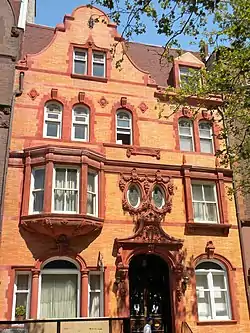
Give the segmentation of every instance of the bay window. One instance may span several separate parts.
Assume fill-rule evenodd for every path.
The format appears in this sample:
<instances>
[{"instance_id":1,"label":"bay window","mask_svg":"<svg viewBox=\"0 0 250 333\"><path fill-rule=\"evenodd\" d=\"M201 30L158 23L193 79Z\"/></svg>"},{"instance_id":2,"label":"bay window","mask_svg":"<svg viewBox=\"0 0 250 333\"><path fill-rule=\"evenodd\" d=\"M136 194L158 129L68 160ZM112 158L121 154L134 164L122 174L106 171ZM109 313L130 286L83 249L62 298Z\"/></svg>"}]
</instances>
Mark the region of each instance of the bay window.
<instances>
[{"instance_id":1,"label":"bay window","mask_svg":"<svg viewBox=\"0 0 250 333\"><path fill-rule=\"evenodd\" d=\"M196 222L217 223L219 219L218 218L218 206L216 192L216 188L215 184L211 183L200 183L192 182L192 201L193 205L194 221Z\"/></svg>"},{"instance_id":2,"label":"bay window","mask_svg":"<svg viewBox=\"0 0 250 333\"><path fill-rule=\"evenodd\" d=\"M200 321L205 320L230 320L231 318L230 298L229 295L227 273L226 269L221 264L213 262L203 262L197 265L195 270L196 278L196 291L197 295L198 315Z\"/></svg>"},{"instance_id":3,"label":"bay window","mask_svg":"<svg viewBox=\"0 0 250 333\"><path fill-rule=\"evenodd\" d=\"M79 189L79 174L78 169L60 167L56 167L54 171L53 189L54 201L54 212L71 213L78 213Z\"/></svg>"},{"instance_id":4,"label":"bay window","mask_svg":"<svg viewBox=\"0 0 250 333\"><path fill-rule=\"evenodd\" d=\"M87 195L87 214L97 216L98 214L98 174L95 172L91 170L88 173Z\"/></svg>"},{"instance_id":5,"label":"bay window","mask_svg":"<svg viewBox=\"0 0 250 333\"><path fill-rule=\"evenodd\" d=\"M36 168L32 170L31 187L30 211L30 213L39 213L43 211L44 195L44 189L45 173L45 169L43 168Z\"/></svg>"}]
</instances>

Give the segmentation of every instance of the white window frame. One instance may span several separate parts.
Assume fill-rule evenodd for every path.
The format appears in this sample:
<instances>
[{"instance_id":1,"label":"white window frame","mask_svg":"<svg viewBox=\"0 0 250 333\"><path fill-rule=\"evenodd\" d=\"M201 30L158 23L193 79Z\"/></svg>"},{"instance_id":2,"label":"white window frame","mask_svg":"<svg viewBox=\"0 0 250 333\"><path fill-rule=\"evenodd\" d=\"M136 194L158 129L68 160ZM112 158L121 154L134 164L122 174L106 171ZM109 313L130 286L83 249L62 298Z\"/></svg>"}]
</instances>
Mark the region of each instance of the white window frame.
<instances>
[{"instance_id":1,"label":"white window frame","mask_svg":"<svg viewBox=\"0 0 250 333\"><path fill-rule=\"evenodd\" d=\"M90 295L91 292L99 292L100 294L100 317L91 317L92 318L99 318L104 317L104 272L100 271L89 271L88 288L88 317L90 317ZM93 275L99 275L100 277L100 290L91 290L90 287L90 276Z\"/></svg>"},{"instance_id":2,"label":"white window frame","mask_svg":"<svg viewBox=\"0 0 250 333\"><path fill-rule=\"evenodd\" d=\"M46 138L59 139L61 138L62 126L62 116L63 108L61 104L55 101L50 101L46 103L44 107L44 116L43 133L43 137ZM50 112L47 107L50 104L55 104L59 106L60 107L60 111L58 114L58 119L52 119L48 118L48 115ZM47 122L55 123L59 124L59 127L56 138L55 136L48 136L47 133Z\"/></svg>"},{"instance_id":3,"label":"white window frame","mask_svg":"<svg viewBox=\"0 0 250 333\"><path fill-rule=\"evenodd\" d=\"M31 272L25 271L16 271L14 287L13 295L12 314L12 320L16 320L15 310L16 308L16 294L19 293L23 293L27 294L27 301L26 314L26 318L27 320L30 316L30 308L31 290ZM19 275L27 275L28 277L28 290L17 290L17 280Z\"/></svg>"},{"instance_id":4,"label":"white window frame","mask_svg":"<svg viewBox=\"0 0 250 333\"><path fill-rule=\"evenodd\" d=\"M88 142L89 140L89 129L90 121L89 123L90 117L90 113L89 108L84 105L78 104L77 106L76 104L72 110L72 120L71 137L72 141L77 141ZM87 128L87 135L86 139L82 139L76 138L73 136L75 135L74 130L74 125L79 125L86 126ZM74 114L75 108L77 108L79 107L83 108L87 110L87 120L86 122L80 121L75 120L75 116Z\"/></svg>"},{"instance_id":5,"label":"white window frame","mask_svg":"<svg viewBox=\"0 0 250 333\"><path fill-rule=\"evenodd\" d=\"M92 56L92 76L96 77L99 78L97 77L105 78L106 76L106 53L104 52L97 51L93 51ZM103 76L97 76L93 74L94 70L94 64L103 64L104 74ZM98 60L94 60L94 56L95 54L102 55L103 55L103 59L102 61Z\"/></svg>"},{"instance_id":6,"label":"white window frame","mask_svg":"<svg viewBox=\"0 0 250 333\"><path fill-rule=\"evenodd\" d=\"M32 168L31 178L30 191L29 209L29 214L38 214L42 212L38 211L34 211L33 209L34 199L33 192L40 191L41 191L41 189L37 189L37 190L34 189L35 177L35 171L43 169L44 171L44 179L45 177L45 167L43 166L39 167ZM44 180L44 188L45 186L45 178ZM43 187L43 195L44 193L45 187L44 189Z\"/></svg>"},{"instance_id":7,"label":"white window frame","mask_svg":"<svg viewBox=\"0 0 250 333\"><path fill-rule=\"evenodd\" d=\"M181 87L182 80L181 77L183 77L183 76L187 78L191 76L192 76L190 70L197 71L201 68L199 67L200 68L196 67L189 66L183 65L179 65L179 86ZM182 73L181 69L186 67L187 71L186 73Z\"/></svg>"},{"instance_id":8,"label":"white window frame","mask_svg":"<svg viewBox=\"0 0 250 333\"><path fill-rule=\"evenodd\" d=\"M128 145L132 145L133 143L133 133L132 118L132 114L126 110L124 109L118 109L116 113L116 143L119 144L124 144L119 142L119 141L122 141L117 139L118 134L124 134L130 135L130 144ZM124 132L122 129L122 127L118 127L118 114L121 113L126 113L129 117L129 124L130 126L125 129L129 129L130 132ZM119 128L121 129L118 129Z\"/></svg>"},{"instance_id":9,"label":"white window frame","mask_svg":"<svg viewBox=\"0 0 250 333\"><path fill-rule=\"evenodd\" d=\"M224 320L231 320L232 318L231 302L229 286L227 269L219 262L215 260L209 262L214 263L215 263L219 265L222 269L223 270L211 269L195 269L195 275L207 276L207 281L208 289L197 289L197 286L196 289L196 293L200 290L209 292L209 296L210 302L209 306L211 307L211 318L200 318L199 316L199 321L203 321ZM223 275L225 288L220 290L226 292L226 304L228 315L229 316L216 316L215 304L214 297L214 291L219 291L215 289L213 285L213 275ZM205 262L210 263L207 261L201 261L197 266L202 263ZM197 309L198 307L198 300L197 302Z\"/></svg>"},{"instance_id":10,"label":"white window frame","mask_svg":"<svg viewBox=\"0 0 250 333\"><path fill-rule=\"evenodd\" d=\"M82 75L87 75L88 69L88 51L84 49L76 48L74 48L73 55L73 74ZM75 61L79 61L85 63L85 72L83 73L79 73L75 72ZM76 56L76 52L85 53L85 59L77 59Z\"/></svg>"},{"instance_id":11,"label":"white window frame","mask_svg":"<svg viewBox=\"0 0 250 333\"><path fill-rule=\"evenodd\" d=\"M208 121L200 121L198 124L199 135L200 143L200 147L201 153L202 151L201 146L202 148L201 140L211 141L209 142L211 142L212 150L210 153L214 154L214 146L213 131L211 123ZM202 123L206 123L210 125L210 138L204 137L201 136L200 131L200 124Z\"/></svg>"},{"instance_id":12,"label":"white window frame","mask_svg":"<svg viewBox=\"0 0 250 333\"><path fill-rule=\"evenodd\" d=\"M94 206L95 210L94 214L91 214L87 212L87 208L86 210L86 214L90 216L94 216L97 217L99 213L99 195L98 197L99 189L99 176L98 172L91 169L88 169L88 172L87 177L90 174L94 175L95 178L94 183L95 188L95 192L88 191L88 178L87 181L87 195L90 194L94 195Z\"/></svg>"},{"instance_id":13,"label":"white window frame","mask_svg":"<svg viewBox=\"0 0 250 333\"><path fill-rule=\"evenodd\" d=\"M55 275L57 274L60 275L74 274L77 275L77 301L76 318L80 317L80 305L81 285L81 279L79 265L69 258L60 256L61 257L55 257L51 258L43 263L43 267L50 262L58 260L65 260L70 262L74 264L78 268L74 269L42 269L39 278L39 284L38 301L37 318L40 319L41 309L41 305L40 307L41 301L42 275L50 274ZM64 318L57 318L60 319L66 319Z\"/></svg>"},{"instance_id":14,"label":"white window frame","mask_svg":"<svg viewBox=\"0 0 250 333\"><path fill-rule=\"evenodd\" d=\"M194 142L194 136L193 125L193 121L189 119L185 118L180 118L178 121L178 129L180 144L180 150L182 151L193 152L195 151ZM185 138L191 138L192 140L192 150L181 150L181 141L182 137ZM185 121L189 123L190 123L191 127L190 125L191 134L189 135L185 134L181 134L180 127L181 129L180 123L181 121Z\"/></svg>"},{"instance_id":15,"label":"white window frame","mask_svg":"<svg viewBox=\"0 0 250 333\"><path fill-rule=\"evenodd\" d=\"M220 218L218 205L217 190L216 185L215 183L207 182L196 181L192 181L191 184L192 203L203 203L203 207L208 203L216 204L216 209L217 221L203 220L197 220L194 216L194 221L198 223L212 223L216 224L220 223ZM213 187L215 201L205 201L204 190L204 185L208 185ZM192 185L198 185L202 186L202 196L203 196L202 200L194 200L193 196L193 192ZM194 207L193 209L193 215L194 213Z\"/></svg>"},{"instance_id":16,"label":"white window frame","mask_svg":"<svg viewBox=\"0 0 250 333\"><path fill-rule=\"evenodd\" d=\"M54 165L53 171L53 175L52 194L52 211L53 213L70 214L75 214L79 213L79 205L80 183L80 171L78 167L72 166L58 165ZM59 211L55 210L55 206L54 197L55 197L54 193L56 188L55 189L56 175L56 169L73 169L77 171L77 187L78 195L77 193L76 211ZM62 188L64 189L59 188L57 189L64 190L66 194L67 188ZM72 192L72 188L67 190L71 190Z\"/></svg>"}]
</instances>

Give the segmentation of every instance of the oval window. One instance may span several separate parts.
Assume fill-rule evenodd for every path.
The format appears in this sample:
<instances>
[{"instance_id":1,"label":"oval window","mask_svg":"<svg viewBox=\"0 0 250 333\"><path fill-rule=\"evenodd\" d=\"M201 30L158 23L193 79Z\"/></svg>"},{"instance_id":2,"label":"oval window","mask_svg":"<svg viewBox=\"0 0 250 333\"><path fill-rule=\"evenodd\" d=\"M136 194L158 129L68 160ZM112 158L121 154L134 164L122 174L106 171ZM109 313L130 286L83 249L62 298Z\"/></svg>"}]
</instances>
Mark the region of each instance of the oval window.
<instances>
[{"instance_id":1,"label":"oval window","mask_svg":"<svg viewBox=\"0 0 250 333\"><path fill-rule=\"evenodd\" d=\"M165 197L163 189L159 186L156 186L153 191L152 194L152 198L154 203L157 208L162 208L164 206L165 202Z\"/></svg>"},{"instance_id":2,"label":"oval window","mask_svg":"<svg viewBox=\"0 0 250 333\"><path fill-rule=\"evenodd\" d=\"M135 208L139 206L140 202L140 196L141 198L139 187L135 185L131 185L128 190L127 196L128 194L128 200L130 205Z\"/></svg>"}]
</instances>

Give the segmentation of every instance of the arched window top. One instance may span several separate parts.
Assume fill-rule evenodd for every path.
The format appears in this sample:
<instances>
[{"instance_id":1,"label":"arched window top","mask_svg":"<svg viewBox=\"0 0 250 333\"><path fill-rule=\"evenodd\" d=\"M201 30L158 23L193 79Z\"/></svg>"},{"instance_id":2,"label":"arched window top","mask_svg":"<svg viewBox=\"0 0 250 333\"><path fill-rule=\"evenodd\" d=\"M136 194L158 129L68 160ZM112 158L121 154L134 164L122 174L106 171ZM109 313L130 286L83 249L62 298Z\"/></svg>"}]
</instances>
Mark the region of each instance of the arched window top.
<instances>
[{"instance_id":1,"label":"arched window top","mask_svg":"<svg viewBox=\"0 0 250 333\"><path fill-rule=\"evenodd\" d=\"M201 270L208 270L206 271L211 270L215 270L224 271L226 270L223 264L213 261L204 261L200 263L199 262L195 269L196 271Z\"/></svg>"},{"instance_id":2,"label":"arched window top","mask_svg":"<svg viewBox=\"0 0 250 333\"><path fill-rule=\"evenodd\" d=\"M118 144L122 144L131 145L132 143L132 116L130 112L124 109L118 109L116 113L116 141Z\"/></svg>"},{"instance_id":3,"label":"arched window top","mask_svg":"<svg viewBox=\"0 0 250 333\"><path fill-rule=\"evenodd\" d=\"M48 101L45 105L44 125L44 129L43 133L44 137L53 138L61 138L61 133L62 113L63 107L59 102L55 101Z\"/></svg>"},{"instance_id":4,"label":"arched window top","mask_svg":"<svg viewBox=\"0 0 250 333\"><path fill-rule=\"evenodd\" d=\"M47 101L45 105L46 111L49 112L53 112L58 113L56 112L61 112L63 108L62 104L57 101L53 100L49 101Z\"/></svg>"},{"instance_id":5,"label":"arched window top","mask_svg":"<svg viewBox=\"0 0 250 333\"><path fill-rule=\"evenodd\" d=\"M41 267L42 271L44 269L60 269L65 270L70 269L79 270L80 268L79 264L74 260L70 258L66 257L54 257L49 259L44 262L43 263Z\"/></svg>"},{"instance_id":6,"label":"arched window top","mask_svg":"<svg viewBox=\"0 0 250 333\"><path fill-rule=\"evenodd\" d=\"M89 139L89 115L90 111L88 107L82 104L78 104L73 107L72 114L72 140L83 141L88 141Z\"/></svg>"}]
</instances>

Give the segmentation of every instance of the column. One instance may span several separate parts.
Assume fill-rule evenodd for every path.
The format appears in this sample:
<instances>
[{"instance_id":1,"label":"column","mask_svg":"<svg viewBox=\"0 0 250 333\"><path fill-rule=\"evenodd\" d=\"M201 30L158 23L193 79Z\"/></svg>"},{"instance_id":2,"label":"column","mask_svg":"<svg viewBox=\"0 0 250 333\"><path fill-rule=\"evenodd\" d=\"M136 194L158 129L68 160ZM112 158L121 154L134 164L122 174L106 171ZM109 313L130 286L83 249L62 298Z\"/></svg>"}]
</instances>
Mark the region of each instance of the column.
<instances>
[{"instance_id":1,"label":"column","mask_svg":"<svg viewBox=\"0 0 250 333\"><path fill-rule=\"evenodd\" d=\"M49 155L46 155L46 160L45 175L45 179L44 198L44 213L49 213L51 212L52 202L51 203L52 197L52 192L53 174L53 162L51 159L51 154L47 154Z\"/></svg>"},{"instance_id":2,"label":"column","mask_svg":"<svg viewBox=\"0 0 250 333\"><path fill-rule=\"evenodd\" d=\"M32 271L32 279L31 292L31 296L30 313L30 317L33 319L37 319L38 300L39 279L40 274L40 270L34 269Z\"/></svg>"},{"instance_id":3,"label":"column","mask_svg":"<svg viewBox=\"0 0 250 333\"><path fill-rule=\"evenodd\" d=\"M31 180L31 159L30 157L26 157L25 162L25 166L24 181L23 196L22 211L22 215L28 215L29 207L30 188Z\"/></svg>"},{"instance_id":4,"label":"column","mask_svg":"<svg viewBox=\"0 0 250 333\"><path fill-rule=\"evenodd\" d=\"M88 315L88 271L84 270L85 271L81 271L81 287L80 304L80 316L83 317L87 317Z\"/></svg>"},{"instance_id":5,"label":"column","mask_svg":"<svg viewBox=\"0 0 250 333\"><path fill-rule=\"evenodd\" d=\"M80 176L80 192L79 209L79 213L82 214L86 214L87 206L87 186L88 170L88 166L86 163L82 163L81 165ZM85 162L85 159L84 160Z\"/></svg>"}]
</instances>

